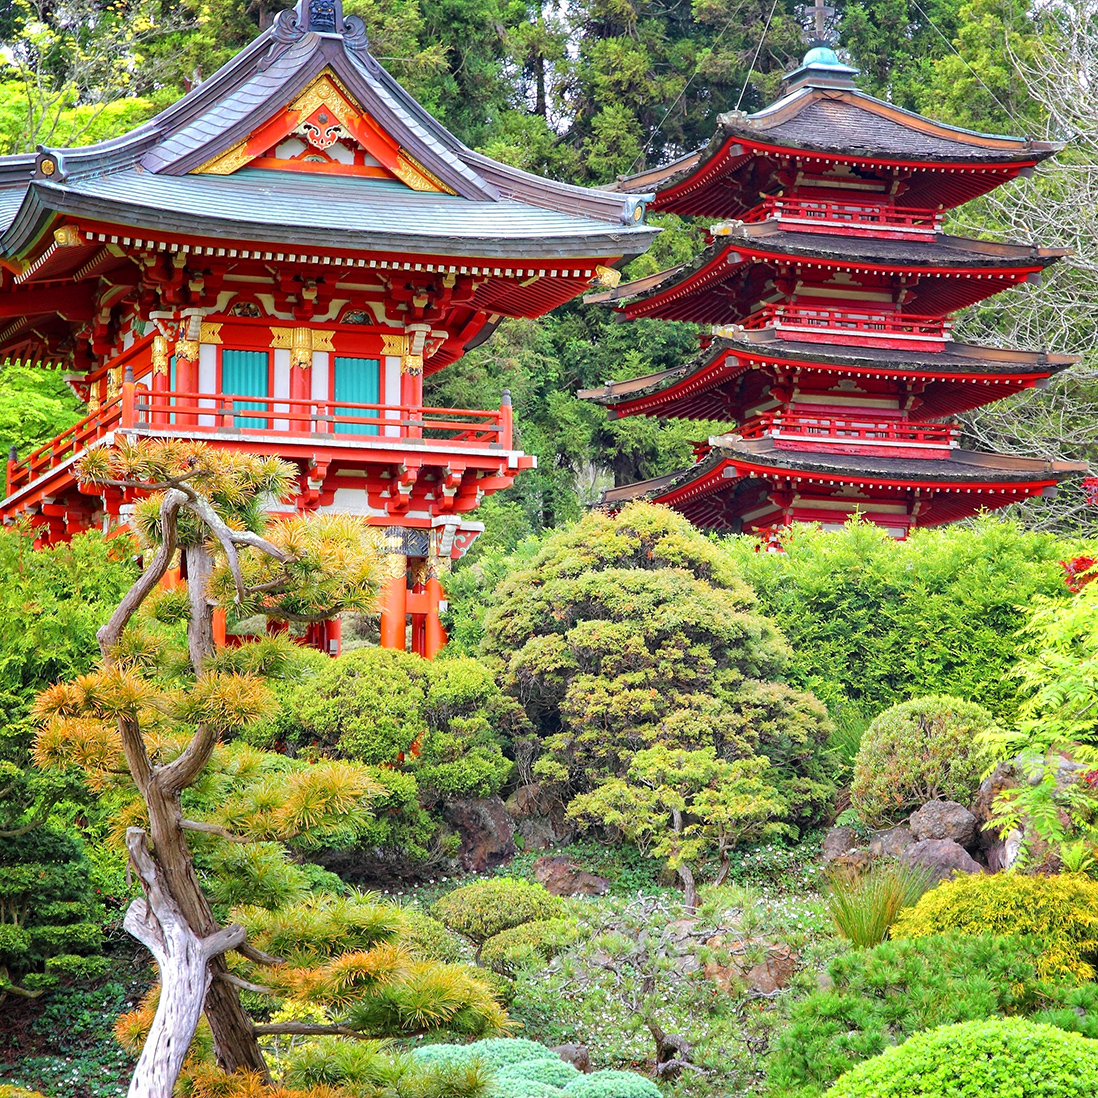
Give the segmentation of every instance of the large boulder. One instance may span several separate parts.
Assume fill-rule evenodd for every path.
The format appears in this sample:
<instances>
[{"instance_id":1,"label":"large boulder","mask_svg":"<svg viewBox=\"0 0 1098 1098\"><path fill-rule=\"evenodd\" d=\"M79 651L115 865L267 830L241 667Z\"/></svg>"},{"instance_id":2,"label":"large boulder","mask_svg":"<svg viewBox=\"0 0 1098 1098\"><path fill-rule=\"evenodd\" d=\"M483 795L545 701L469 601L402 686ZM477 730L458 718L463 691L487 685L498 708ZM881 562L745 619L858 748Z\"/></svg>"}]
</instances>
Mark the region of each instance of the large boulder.
<instances>
[{"instance_id":1,"label":"large boulder","mask_svg":"<svg viewBox=\"0 0 1098 1098\"><path fill-rule=\"evenodd\" d=\"M909 821L911 833L917 841L930 840L950 840L965 848L975 845L977 829L977 820L973 813L955 800L932 800L914 812Z\"/></svg>"},{"instance_id":2,"label":"large boulder","mask_svg":"<svg viewBox=\"0 0 1098 1098\"><path fill-rule=\"evenodd\" d=\"M506 811L503 801L497 796L482 799L466 798L452 800L445 803L442 809L445 819L458 833L460 840L459 857L463 867L470 872L483 872L507 861L516 853L514 823Z\"/></svg>"},{"instance_id":3,"label":"large boulder","mask_svg":"<svg viewBox=\"0 0 1098 1098\"><path fill-rule=\"evenodd\" d=\"M939 881L951 877L955 872L968 873L976 873L983 872L983 867L973 859L962 846L950 839L924 839L914 843L903 852L902 859L905 863L925 866L930 869L934 880Z\"/></svg>"},{"instance_id":4,"label":"large boulder","mask_svg":"<svg viewBox=\"0 0 1098 1098\"><path fill-rule=\"evenodd\" d=\"M870 853L877 857L897 858L901 857L904 851L915 841L915 837L907 827L897 826L884 830L871 833L869 847Z\"/></svg>"},{"instance_id":5,"label":"large boulder","mask_svg":"<svg viewBox=\"0 0 1098 1098\"><path fill-rule=\"evenodd\" d=\"M508 799L505 806L508 813L515 821L515 830L526 850L546 850L570 841L575 835L577 824L566 815L565 806L546 795L541 786L534 782L517 788Z\"/></svg>"},{"instance_id":6,"label":"large boulder","mask_svg":"<svg viewBox=\"0 0 1098 1098\"><path fill-rule=\"evenodd\" d=\"M550 893L557 896L574 896L578 895L599 896L603 895L610 889L608 880L586 870L563 857L541 857L532 866L534 878Z\"/></svg>"},{"instance_id":7,"label":"large boulder","mask_svg":"<svg viewBox=\"0 0 1098 1098\"><path fill-rule=\"evenodd\" d=\"M726 943L720 935L707 940L706 945L720 954L727 951L729 957L727 965L715 960L706 962L703 974L723 992L728 993L743 985L759 994L770 995L787 986L798 967L798 955L782 943L771 943L762 938Z\"/></svg>"},{"instance_id":8,"label":"large boulder","mask_svg":"<svg viewBox=\"0 0 1098 1098\"><path fill-rule=\"evenodd\" d=\"M855 828L847 826L831 827L825 835L821 853L821 862L825 865L838 858L849 853L859 846L859 837Z\"/></svg>"}]
</instances>

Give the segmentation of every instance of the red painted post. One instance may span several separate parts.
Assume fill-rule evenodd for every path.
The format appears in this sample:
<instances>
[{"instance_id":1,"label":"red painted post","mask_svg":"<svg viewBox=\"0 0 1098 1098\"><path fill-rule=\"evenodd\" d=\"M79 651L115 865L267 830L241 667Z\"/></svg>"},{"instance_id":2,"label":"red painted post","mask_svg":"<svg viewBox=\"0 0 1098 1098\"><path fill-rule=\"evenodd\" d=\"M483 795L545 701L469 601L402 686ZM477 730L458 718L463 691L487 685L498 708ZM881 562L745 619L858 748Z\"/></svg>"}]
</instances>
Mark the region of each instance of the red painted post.
<instances>
[{"instance_id":1,"label":"red painted post","mask_svg":"<svg viewBox=\"0 0 1098 1098\"><path fill-rule=\"evenodd\" d=\"M197 407L194 395L198 389L198 363L200 343L196 340L181 339L176 342L176 389L181 394L176 401L177 409ZM176 419L177 424L195 426L198 422L198 415L192 412L182 412L177 410Z\"/></svg>"},{"instance_id":2,"label":"red painted post","mask_svg":"<svg viewBox=\"0 0 1098 1098\"><path fill-rule=\"evenodd\" d=\"M124 373L124 378L121 389L120 427L125 428L136 426L136 388L132 365L127 364Z\"/></svg>"},{"instance_id":3,"label":"red painted post","mask_svg":"<svg viewBox=\"0 0 1098 1098\"><path fill-rule=\"evenodd\" d=\"M513 441L513 409L510 391L505 389L502 394L499 425L499 442L502 448L506 450L512 449Z\"/></svg>"},{"instance_id":4,"label":"red painted post","mask_svg":"<svg viewBox=\"0 0 1098 1098\"><path fill-rule=\"evenodd\" d=\"M9 450L6 473L6 496L12 495L12 487L16 464L18 459L16 446L12 445Z\"/></svg>"},{"instance_id":5,"label":"red painted post","mask_svg":"<svg viewBox=\"0 0 1098 1098\"><path fill-rule=\"evenodd\" d=\"M436 657L447 642L448 637L440 619L440 605L445 593L437 576L431 576L427 582L426 589L428 601L428 609L425 622L424 656L430 660Z\"/></svg>"},{"instance_id":6,"label":"red painted post","mask_svg":"<svg viewBox=\"0 0 1098 1098\"><path fill-rule=\"evenodd\" d=\"M170 413L167 409L170 398L159 395L170 391L170 361L166 339L161 334L153 337L151 349L152 375L152 396L150 402L153 406L150 422L154 425L168 425L170 421Z\"/></svg>"}]
</instances>

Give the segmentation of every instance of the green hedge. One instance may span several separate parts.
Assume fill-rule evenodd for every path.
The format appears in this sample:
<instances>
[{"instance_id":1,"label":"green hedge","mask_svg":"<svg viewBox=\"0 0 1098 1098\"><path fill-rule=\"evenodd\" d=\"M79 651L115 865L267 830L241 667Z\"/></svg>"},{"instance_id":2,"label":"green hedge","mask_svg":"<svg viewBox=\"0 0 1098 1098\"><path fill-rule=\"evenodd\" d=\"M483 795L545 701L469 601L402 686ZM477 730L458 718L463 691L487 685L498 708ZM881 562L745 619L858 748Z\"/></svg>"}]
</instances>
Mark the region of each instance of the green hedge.
<instances>
[{"instance_id":1,"label":"green hedge","mask_svg":"<svg viewBox=\"0 0 1098 1098\"><path fill-rule=\"evenodd\" d=\"M1092 1098L1098 1091L1098 1042L1057 1028L1020 1019L992 1019L947 1026L924 1032L849 1071L828 1092L828 1098Z\"/></svg>"},{"instance_id":2,"label":"green hedge","mask_svg":"<svg viewBox=\"0 0 1098 1098\"><path fill-rule=\"evenodd\" d=\"M464 935L480 944L501 932L525 923L556 918L564 913L564 905L560 899L551 895L540 885L507 878L499 878L479 881L448 893L432 905L431 913L450 929Z\"/></svg>"}]
</instances>

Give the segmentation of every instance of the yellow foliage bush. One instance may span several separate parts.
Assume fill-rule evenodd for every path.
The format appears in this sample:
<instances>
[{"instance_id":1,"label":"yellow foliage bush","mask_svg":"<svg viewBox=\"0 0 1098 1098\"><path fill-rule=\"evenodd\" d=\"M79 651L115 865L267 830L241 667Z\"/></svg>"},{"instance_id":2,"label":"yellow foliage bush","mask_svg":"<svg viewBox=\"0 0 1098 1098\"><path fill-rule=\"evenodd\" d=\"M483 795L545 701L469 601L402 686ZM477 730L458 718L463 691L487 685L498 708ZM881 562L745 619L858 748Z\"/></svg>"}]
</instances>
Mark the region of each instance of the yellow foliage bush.
<instances>
[{"instance_id":1,"label":"yellow foliage bush","mask_svg":"<svg viewBox=\"0 0 1098 1098\"><path fill-rule=\"evenodd\" d=\"M892 939L917 938L939 933L990 934L1009 936L1030 936L1042 942L1043 952L1038 964L1041 975L1048 978L1069 977L1079 980L1093 980L1098 953L1098 883L1075 873L1052 876L1025 876L1014 872L990 875L974 874L943 882L923 896L914 907L905 909L890 929Z\"/></svg>"}]
</instances>

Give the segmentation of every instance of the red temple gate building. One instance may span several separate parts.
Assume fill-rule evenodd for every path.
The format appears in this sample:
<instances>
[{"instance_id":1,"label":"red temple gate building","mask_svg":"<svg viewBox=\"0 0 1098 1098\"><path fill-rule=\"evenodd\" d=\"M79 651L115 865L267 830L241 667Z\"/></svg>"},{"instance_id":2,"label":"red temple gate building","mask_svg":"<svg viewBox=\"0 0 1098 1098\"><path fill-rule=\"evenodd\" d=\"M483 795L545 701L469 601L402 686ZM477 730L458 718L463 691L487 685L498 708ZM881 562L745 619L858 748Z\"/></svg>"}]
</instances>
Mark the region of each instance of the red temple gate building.
<instances>
[{"instance_id":1,"label":"red temple gate building","mask_svg":"<svg viewBox=\"0 0 1098 1098\"><path fill-rule=\"evenodd\" d=\"M720 421L734 427L697 448L696 465L671 475L607 490L602 501L612 507L634 498L670 504L702 528L765 533L798 520L840 525L856 512L902 538L915 526L937 525L1054 491L1059 480L1085 466L961 450L960 428L943 420L1029 387L1046 387L1050 376L1077 361L1070 356L969 346L950 339L953 313L1019 283L1036 282L1064 250L984 242L942 234L943 213L1026 173L1057 150L1051 143L974 133L933 122L863 94L831 48L817 43L785 82L783 98L757 114L725 113L708 147L670 164L617 182L622 193L655 192L649 209L712 219L707 248L695 262L590 295L586 300L612 304L628 320L647 317L707 324L701 355L677 368L579 393L619 416L638 415Z\"/></svg>"},{"instance_id":2,"label":"red temple gate building","mask_svg":"<svg viewBox=\"0 0 1098 1098\"><path fill-rule=\"evenodd\" d=\"M362 22L328 0L303 0L229 63L170 108L125 136L94 146L0 158L0 355L13 361L63 368L88 412L75 426L31 454L9 457L3 520L27 515L46 544L95 527L109 532L124 527L133 498L78 483L73 464L83 450L129 438L184 438L284 458L300 470L292 511L346 511L384 529L389 567L381 624L383 646L404 648L410 618L413 649L431 656L443 642L440 575L483 528L470 517L480 502L535 462L515 446L509 397L490 410L425 407L422 380L484 341L504 317L537 317L578 295L618 264L645 250L656 231L643 224L644 201L635 195L588 190L538 178L473 152L431 118L370 54ZM319 643L338 649L337 623Z\"/></svg>"}]
</instances>

